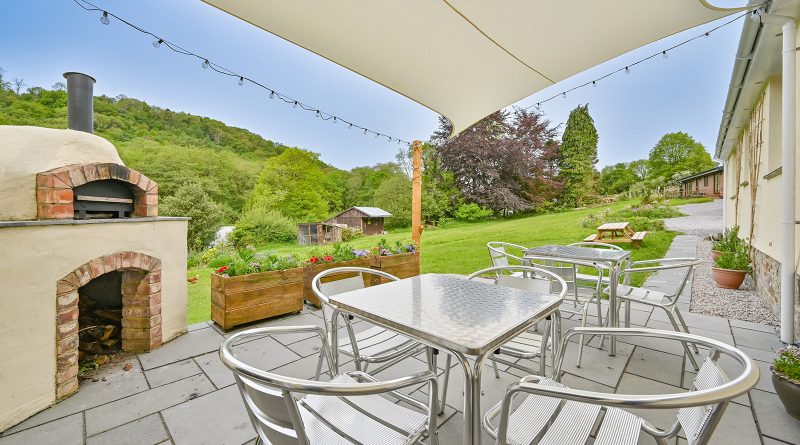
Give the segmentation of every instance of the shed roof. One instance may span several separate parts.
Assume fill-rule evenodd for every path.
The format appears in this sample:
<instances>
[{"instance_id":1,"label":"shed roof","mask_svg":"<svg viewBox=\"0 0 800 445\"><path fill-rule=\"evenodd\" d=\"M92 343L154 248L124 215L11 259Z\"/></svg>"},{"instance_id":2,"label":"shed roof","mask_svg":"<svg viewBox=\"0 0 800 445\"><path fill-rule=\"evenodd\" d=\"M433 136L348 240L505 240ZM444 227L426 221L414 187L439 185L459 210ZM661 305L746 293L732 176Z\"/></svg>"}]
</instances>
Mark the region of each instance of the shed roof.
<instances>
[{"instance_id":1,"label":"shed roof","mask_svg":"<svg viewBox=\"0 0 800 445\"><path fill-rule=\"evenodd\" d=\"M333 1L301 0L268 2L247 0L203 0L210 4L385 86L447 117L453 124L455 135L489 114L589 68L654 41L741 10L716 8L703 0L644 1L638 0L574 0L552 1L511 0L502 2L465 0L422 0L388 1L363 0Z\"/></svg>"},{"instance_id":2,"label":"shed roof","mask_svg":"<svg viewBox=\"0 0 800 445\"><path fill-rule=\"evenodd\" d=\"M369 217L392 217L392 214L380 208L374 207L366 207L356 206L351 208L353 208L365 214Z\"/></svg>"}]
</instances>

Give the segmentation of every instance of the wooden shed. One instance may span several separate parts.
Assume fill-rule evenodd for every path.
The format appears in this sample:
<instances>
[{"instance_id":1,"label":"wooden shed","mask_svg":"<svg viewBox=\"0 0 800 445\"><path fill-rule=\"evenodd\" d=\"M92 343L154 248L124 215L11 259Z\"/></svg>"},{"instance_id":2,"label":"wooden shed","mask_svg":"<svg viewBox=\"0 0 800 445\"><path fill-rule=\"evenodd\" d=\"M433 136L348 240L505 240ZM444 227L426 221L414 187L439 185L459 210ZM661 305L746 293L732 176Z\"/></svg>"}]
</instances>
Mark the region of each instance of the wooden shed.
<instances>
[{"instance_id":1,"label":"wooden shed","mask_svg":"<svg viewBox=\"0 0 800 445\"><path fill-rule=\"evenodd\" d=\"M323 245L342 241L342 227L326 222L315 222L313 223L299 223L297 226L297 240L299 245Z\"/></svg>"},{"instance_id":2,"label":"wooden shed","mask_svg":"<svg viewBox=\"0 0 800 445\"><path fill-rule=\"evenodd\" d=\"M383 234L384 230L384 218L393 216L384 210L376 207L351 207L328 220L324 223L333 224L339 224L344 225L350 228L360 228L365 235Z\"/></svg>"}]
</instances>

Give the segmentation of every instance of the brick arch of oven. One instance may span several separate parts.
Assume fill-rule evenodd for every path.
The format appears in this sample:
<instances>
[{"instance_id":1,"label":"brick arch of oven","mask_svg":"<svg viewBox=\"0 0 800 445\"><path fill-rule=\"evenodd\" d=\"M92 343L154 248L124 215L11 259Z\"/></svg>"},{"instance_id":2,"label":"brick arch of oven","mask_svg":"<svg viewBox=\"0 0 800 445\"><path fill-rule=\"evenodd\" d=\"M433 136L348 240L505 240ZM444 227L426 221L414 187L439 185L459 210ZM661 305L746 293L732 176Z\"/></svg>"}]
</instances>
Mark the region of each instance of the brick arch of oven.
<instances>
[{"instance_id":1,"label":"brick arch of oven","mask_svg":"<svg viewBox=\"0 0 800 445\"><path fill-rule=\"evenodd\" d=\"M120 271L122 278L122 350L132 352L144 352L160 347L162 340L161 295L161 260L143 253L128 251L121 251L97 258L82 265L57 281L57 310L56 325L57 341L56 398L61 399L70 395L78 390L78 346L79 288L100 276L109 272Z\"/></svg>"},{"instance_id":2,"label":"brick arch of oven","mask_svg":"<svg viewBox=\"0 0 800 445\"><path fill-rule=\"evenodd\" d=\"M116 180L127 184L133 192L134 198L133 217L153 217L158 216L158 184L139 172L120 164L110 163L89 163L91 164L69 165L36 174L37 219L72 219L74 215L74 197L73 188L90 182L104 180Z\"/></svg>"}]
</instances>

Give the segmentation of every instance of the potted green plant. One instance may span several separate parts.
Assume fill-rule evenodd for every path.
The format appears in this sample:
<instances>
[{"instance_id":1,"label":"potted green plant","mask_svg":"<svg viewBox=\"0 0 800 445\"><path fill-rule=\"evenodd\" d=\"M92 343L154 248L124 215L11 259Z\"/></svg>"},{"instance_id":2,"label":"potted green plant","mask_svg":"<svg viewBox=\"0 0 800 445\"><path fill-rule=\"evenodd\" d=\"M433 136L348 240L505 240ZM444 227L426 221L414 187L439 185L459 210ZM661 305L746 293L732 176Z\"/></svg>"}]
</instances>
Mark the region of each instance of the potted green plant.
<instances>
[{"instance_id":1,"label":"potted green plant","mask_svg":"<svg viewBox=\"0 0 800 445\"><path fill-rule=\"evenodd\" d=\"M726 229L724 233L719 236L719 238L714 241L711 252L711 257L715 262L722 252L730 252L735 250L740 240L738 234L739 230L739 226L734 226L730 229Z\"/></svg>"},{"instance_id":2,"label":"potted green plant","mask_svg":"<svg viewBox=\"0 0 800 445\"><path fill-rule=\"evenodd\" d=\"M280 256L268 254L256 254L252 248L247 248L236 251L219 254L217 261L209 262L218 268L211 274L211 310L212 320L224 329L229 329L233 326L289 313L302 312L303 304L303 273L302 262L294 256Z\"/></svg>"},{"instance_id":3,"label":"potted green plant","mask_svg":"<svg viewBox=\"0 0 800 445\"><path fill-rule=\"evenodd\" d=\"M779 355L775 360L771 368L772 374L772 382L777 394L782 402L787 413L800 421L800 349L796 346L789 346L778 351Z\"/></svg>"},{"instance_id":4,"label":"potted green plant","mask_svg":"<svg viewBox=\"0 0 800 445\"><path fill-rule=\"evenodd\" d=\"M750 270L750 262L748 248L745 242L737 237L736 241L731 244L729 251L721 252L715 261L716 267L712 267L712 272L713 278L718 287L730 289L738 289L741 285L746 275Z\"/></svg>"}]
</instances>

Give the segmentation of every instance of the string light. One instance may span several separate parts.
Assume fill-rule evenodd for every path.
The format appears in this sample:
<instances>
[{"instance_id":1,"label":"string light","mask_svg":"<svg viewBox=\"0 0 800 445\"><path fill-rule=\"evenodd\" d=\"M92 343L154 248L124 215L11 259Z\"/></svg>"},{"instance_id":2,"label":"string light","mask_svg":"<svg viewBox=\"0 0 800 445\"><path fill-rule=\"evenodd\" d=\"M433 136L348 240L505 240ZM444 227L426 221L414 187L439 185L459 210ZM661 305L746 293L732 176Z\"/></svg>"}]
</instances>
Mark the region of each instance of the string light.
<instances>
[{"instance_id":1,"label":"string light","mask_svg":"<svg viewBox=\"0 0 800 445\"><path fill-rule=\"evenodd\" d=\"M530 109L534 107L540 107L542 103L546 103L560 96L565 98L567 93L590 85L596 87L599 81L616 74L623 72L630 75L632 67L661 55L664 59L668 58L668 52L701 38L708 38L710 34L747 16L750 13L746 12L732 19L702 33L674 45L670 47L650 55L623 67L610 72L595 79L555 94L523 109Z\"/></svg>"},{"instance_id":2,"label":"string light","mask_svg":"<svg viewBox=\"0 0 800 445\"><path fill-rule=\"evenodd\" d=\"M162 44L173 52L199 60L203 69L210 69L219 74L238 79L238 84L243 85L246 77L248 82L269 92L269 99L277 98L295 109L299 108L305 111L315 112L315 116L325 120L332 120L334 124L343 121L349 128L356 127L363 130L364 134L371 133L375 134L377 138L381 136L386 136L390 142L394 140L401 144L411 145L410 142L398 138L394 138L358 125L292 98L252 79L244 76L222 66L212 62L207 58L186 49L175 43L168 41L149 31L113 13L100 8L88 0L73 0L73 2L86 11L102 13L100 20L104 25L108 25L111 17L133 29L154 39L151 44L158 49Z\"/></svg>"},{"instance_id":3,"label":"string light","mask_svg":"<svg viewBox=\"0 0 800 445\"><path fill-rule=\"evenodd\" d=\"M567 95L566 92L563 92L562 94L562 98L565 99L566 99Z\"/></svg>"}]
</instances>

